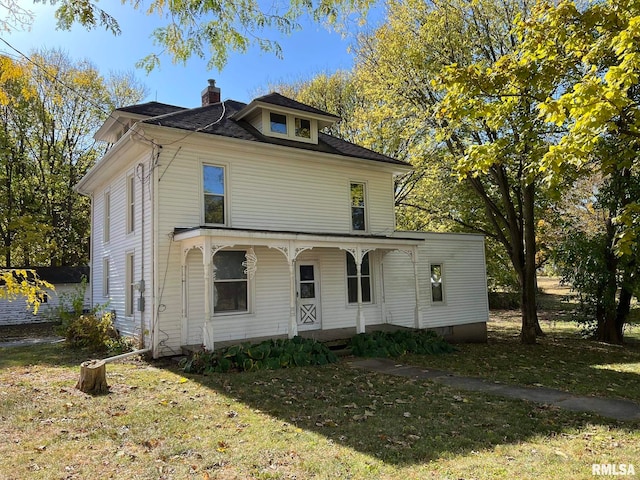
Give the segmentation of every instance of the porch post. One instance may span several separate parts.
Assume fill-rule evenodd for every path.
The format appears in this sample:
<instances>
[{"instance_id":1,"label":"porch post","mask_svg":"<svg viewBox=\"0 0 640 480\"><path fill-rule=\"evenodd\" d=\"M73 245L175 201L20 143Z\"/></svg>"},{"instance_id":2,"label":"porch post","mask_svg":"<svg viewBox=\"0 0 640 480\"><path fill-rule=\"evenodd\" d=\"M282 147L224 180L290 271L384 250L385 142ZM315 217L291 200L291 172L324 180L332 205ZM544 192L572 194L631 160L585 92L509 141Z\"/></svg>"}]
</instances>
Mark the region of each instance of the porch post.
<instances>
[{"instance_id":1,"label":"porch post","mask_svg":"<svg viewBox=\"0 0 640 480\"><path fill-rule=\"evenodd\" d=\"M366 321L365 323L364 313L362 309L363 302L362 297L361 269L363 256L360 247L357 247L356 250L355 260L356 264L357 284L357 309L356 326L356 330L358 334L365 333L365 329Z\"/></svg>"},{"instance_id":2,"label":"porch post","mask_svg":"<svg viewBox=\"0 0 640 480\"><path fill-rule=\"evenodd\" d=\"M419 288L418 263L417 254L417 247L414 247L411 253L411 257L413 265L415 284L415 303L414 322L414 326L417 330L421 328L421 312L419 298L420 289Z\"/></svg>"},{"instance_id":3,"label":"porch post","mask_svg":"<svg viewBox=\"0 0 640 480\"><path fill-rule=\"evenodd\" d=\"M290 279L290 311L288 331L288 338L292 338L298 334L296 309L297 305L296 284L296 275L295 266L296 264L295 259L288 258Z\"/></svg>"},{"instance_id":4,"label":"porch post","mask_svg":"<svg viewBox=\"0 0 640 480\"><path fill-rule=\"evenodd\" d=\"M188 326L187 313L187 306L188 302L187 297L187 268L185 262L185 256L183 253L182 258L181 273L182 279L181 289L182 297L182 314L181 337L181 345L185 345L187 341L187 330Z\"/></svg>"},{"instance_id":5,"label":"porch post","mask_svg":"<svg viewBox=\"0 0 640 480\"><path fill-rule=\"evenodd\" d=\"M211 304L211 273L212 255L211 242L209 238L205 238L205 245L203 251L204 275L204 313L203 340L204 346L207 351L214 351L214 345L213 328L211 315L212 311Z\"/></svg>"}]
</instances>

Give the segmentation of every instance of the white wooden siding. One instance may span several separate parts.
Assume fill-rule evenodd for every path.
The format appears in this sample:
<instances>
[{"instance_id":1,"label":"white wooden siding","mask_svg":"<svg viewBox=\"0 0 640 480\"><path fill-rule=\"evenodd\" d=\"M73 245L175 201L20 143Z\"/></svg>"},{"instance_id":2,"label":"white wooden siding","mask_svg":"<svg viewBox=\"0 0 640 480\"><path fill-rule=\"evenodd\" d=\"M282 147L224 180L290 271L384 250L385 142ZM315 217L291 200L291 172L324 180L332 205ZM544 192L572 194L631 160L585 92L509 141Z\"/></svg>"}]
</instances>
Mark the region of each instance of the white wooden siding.
<instances>
[{"instance_id":1,"label":"white wooden siding","mask_svg":"<svg viewBox=\"0 0 640 480\"><path fill-rule=\"evenodd\" d=\"M367 209L369 234L390 234L394 229L392 184L390 172L374 169L366 170L357 162L346 160L342 163L324 162L316 156L297 152L294 158L287 158L277 150L267 148L242 154L229 150L211 148L207 151L185 147L178 152L176 148L163 148L160 163L161 180L160 184L161 218L167 227L200 225L202 206L202 163L226 166L227 184L227 215L229 227L314 232L336 232L349 233L351 228L350 181L357 180L367 182Z\"/></svg>"},{"instance_id":2,"label":"white wooden siding","mask_svg":"<svg viewBox=\"0 0 640 480\"><path fill-rule=\"evenodd\" d=\"M12 301L4 299L0 299L0 325L13 325L45 322L52 321L60 321L55 314L54 309L60 304L60 295L75 295L77 289L80 288L80 284L56 284L55 291L47 290L47 303L41 304L38 313L34 315L32 310L28 309L24 299L20 297ZM84 292L84 304L85 308L89 308L91 304L90 297L90 289L88 285Z\"/></svg>"},{"instance_id":3,"label":"white wooden siding","mask_svg":"<svg viewBox=\"0 0 640 480\"><path fill-rule=\"evenodd\" d=\"M94 302L102 303L103 258L110 258L110 308L117 311L117 326L123 334L139 335L141 319L137 308L133 317L124 316L125 254L133 251L136 262L136 283L142 277L146 281L144 323L150 330L152 314L157 313L156 355L179 354L181 345L201 342L204 308L202 252L193 249L187 256L187 284L188 318L183 324L182 253L180 243L172 241L175 227L195 227L202 224L202 163L221 165L226 169L226 202L228 227L236 228L349 234L351 228L350 181L366 182L368 234L391 235L394 229L394 209L392 168L388 165L320 155L316 153L191 133L178 143L168 141L154 165L153 175L149 176L152 156L150 150L131 159L118 173L93 192L92 287ZM447 326L488 320L482 237L444 234L400 233L400 237L410 236L427 239L419 250L420 295L424 327ZM251 310L243 314L213 315L213 336L215 341L287 334L289 318L289 268L284 256L277 250L255 246L258 263L255 278L250 281ZM384 253L380 250L371 252L373 303L362 306L367 324L390 323L414 327L415 289L413 265L409 256L401 252ZM322 329L355 327L358 306L347 302L346 277L346 252L338 249L318 248L303 252L298 259L318 261L321 286ZM126 235L126 177L141 163L145 166L144 176L136 181L136 227L133 234ZM429 262L443 262L445 274L445 305L430 305ZM103 243L104 190L109 188L111 201L111 230L109 243ZM144 242L142 236L141 200L145 199ZM157 204L152 207L151 191L156 188ZM152 211L157 222L152 230ZM234 248L247 248L251 245L238 245Z\"/></svg>"},{"instance_id":4,"label":"white wooden siding","mask_svg":"<svg viewBox=\"0 0 640 480\"><path fill-rule=\"evenodd\" d=\"M418 262L420 297L423 328L449 326L488 321L488 307L483 237L475 235L426 233L421 234L401 232L402 236L411 235L425 238L425 242L418 249ZM386 307L387 323L413 327L413 313L415 306L415 292L413 268L409 256L400 252L390 252L384 259ZM444 303L431 303L430 263L441 263L443 268Z\"/></svg>"},{"instance_id":5,"label":"white wooden siding","mask_svg":"<svg viewBox=\"0 0 640 480\"><path fill-rule=\"evenodd\" d=\"M106 310L115 311L116 316L115 325L122 335L139 337L141 333L141 315L144 315L145 333L150 329L152 306L151 247L152 236L151 225L151 202L148 176L150 153L146 153L131 159L126 169L113 179L106 179L105 183L93 193L93 219L91 269L91 290L93 305L106 305ZM133 297L134 313L131 317L125 314L126 271L125 259L127 253L133 253L135 261L134 282L140 282L144 270L145 293L145 312L138 312L139 291ZM135 179L135 206L134 229L133 233L127 233L127 178L133 175ZM108 242L104 242L104 221L105 207L104 203L106 190L110 192L110 233ZM104 258L109 258L110 274L109 298L103 296ZM145 195L144 239L145 245L142 245L143 231L142 200ZM140 170L136 171L137 165L145 164L144 173Z\"/></svg>"}]
</instances>

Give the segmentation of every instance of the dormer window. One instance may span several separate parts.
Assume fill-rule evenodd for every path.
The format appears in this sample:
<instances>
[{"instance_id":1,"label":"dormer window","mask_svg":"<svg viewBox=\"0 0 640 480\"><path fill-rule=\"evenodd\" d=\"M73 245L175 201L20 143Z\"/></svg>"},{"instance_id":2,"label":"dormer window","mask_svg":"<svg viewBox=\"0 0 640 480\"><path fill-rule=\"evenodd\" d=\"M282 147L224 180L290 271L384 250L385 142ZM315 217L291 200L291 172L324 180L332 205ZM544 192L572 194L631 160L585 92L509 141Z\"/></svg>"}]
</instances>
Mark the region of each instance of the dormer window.
<instances>
[{"instance_id":1,"label":"dormer window","mask_svg":"<svg viewBox=\"0 0 640 480\"><path fill-rule=\"evenodd\" d=\"M274 92L256 99L231 116L234 121L245 120L264 136L318 145L319 131L334 124L340 118L333 115L283 96L277 93Z\"/></svg>"},{"instance_id":2,"label":"dormer window","mask_svg":"<svg viewBox=\"0 0 640 480\"><path fill-rule=\"evenodd\" d=\"M270 112L270 131L277 134L286 135L288 134L287 123L287 115L279 114L274 112Z\"/></svg>"},{"instance_id":3,"label":"dormer window","mask_svg":"<svg viewBox=\"0 0 640 480\"><path fill-rule=\"evenodd\" d=\"M311 124L310 120L306 119L299 118L295 118L295 136L297 137L311 139Z\"/></svg>"},{"instance_id":4,"label":"dormer window","mask_svg":"<svg viewBox=\"0 0 640 480\"><path fill-rule=\"evenodd\" d=\"M298 141L308 143L317 143L318 133L318 121L313 118L306 118L295 114L282 111L274 111L267 109L263 109L261 117L257 115L250 120L256 127L260 129L259 119L262 119L262 133L268 136Z\"/></svg>"}]
</instances>

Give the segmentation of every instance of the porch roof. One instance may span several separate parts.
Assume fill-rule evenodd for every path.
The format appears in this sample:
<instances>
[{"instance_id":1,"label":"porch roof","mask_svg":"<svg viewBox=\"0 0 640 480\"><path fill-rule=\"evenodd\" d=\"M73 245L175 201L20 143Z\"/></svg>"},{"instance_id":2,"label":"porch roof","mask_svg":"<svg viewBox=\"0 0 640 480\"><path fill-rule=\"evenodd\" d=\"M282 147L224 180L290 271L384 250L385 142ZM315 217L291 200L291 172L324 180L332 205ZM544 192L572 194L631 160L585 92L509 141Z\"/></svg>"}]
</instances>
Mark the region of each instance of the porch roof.
<instances>
[{"instance_id":1,"label":"porch roof","mask_svg":"<svg viewBox=\"0 0 640 480\"><path fill-rule=\"evenodd\" d=\"M272 242L294 241L308 244L319 247L347 247L359 245L365 245L369 248L387 248L391 249L404 248L416 246L424 242L423 238L407 237L387 235L351 234L328 232L311 232L237 228L210 226L197 226L195 227L175 227L174 232L174 241L180 241L205 237L211 237L233 239L236 244L240 241L246 240L246 244L259 244L269 246Z\"/></svg>"}]
</instances>

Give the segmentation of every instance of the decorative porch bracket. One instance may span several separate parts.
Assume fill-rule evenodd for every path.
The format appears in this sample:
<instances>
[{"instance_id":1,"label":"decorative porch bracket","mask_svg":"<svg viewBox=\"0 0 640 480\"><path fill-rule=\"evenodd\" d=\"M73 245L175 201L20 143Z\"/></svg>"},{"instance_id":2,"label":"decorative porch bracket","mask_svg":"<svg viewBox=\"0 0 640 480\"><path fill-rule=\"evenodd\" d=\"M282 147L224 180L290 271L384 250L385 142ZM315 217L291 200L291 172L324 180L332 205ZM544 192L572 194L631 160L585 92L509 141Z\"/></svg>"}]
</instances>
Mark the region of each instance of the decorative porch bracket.
<instances>
[{"instance_id":1,"label":"decorative porch bracket","mask_svg":"<svg viewBox=\"0 0 640 480\"><path fill-rule=\"evenodd\" d=\"M285 244L269 245L269 248L273 248L281 252L285 257L288 263L289 268L290 286L290 307L288 329L288 338L292 338L298 334L297 319L297 311L296 270L295 266L297 257L304 251L312 249L314 246L299 246L293 241L289 241Z\"/></svg>"},{"instance_id":2,"label":"decorative porch bracket","mask_svg":"<svg viewBox=\"0 0 640 480\"><path fill-rule=\"evenodd\" d=\"M349 252L353 257L356 265L357 283L357 304L356 327L356 331L358 334L365 333L366 327L366 322L363 310L362 290L361 275L362 275L361 271L362 261L365 255L375 249L371 248L363 248L358 245L354 247L340 247L340 248Z\"/></svg>"}]
</instances>

